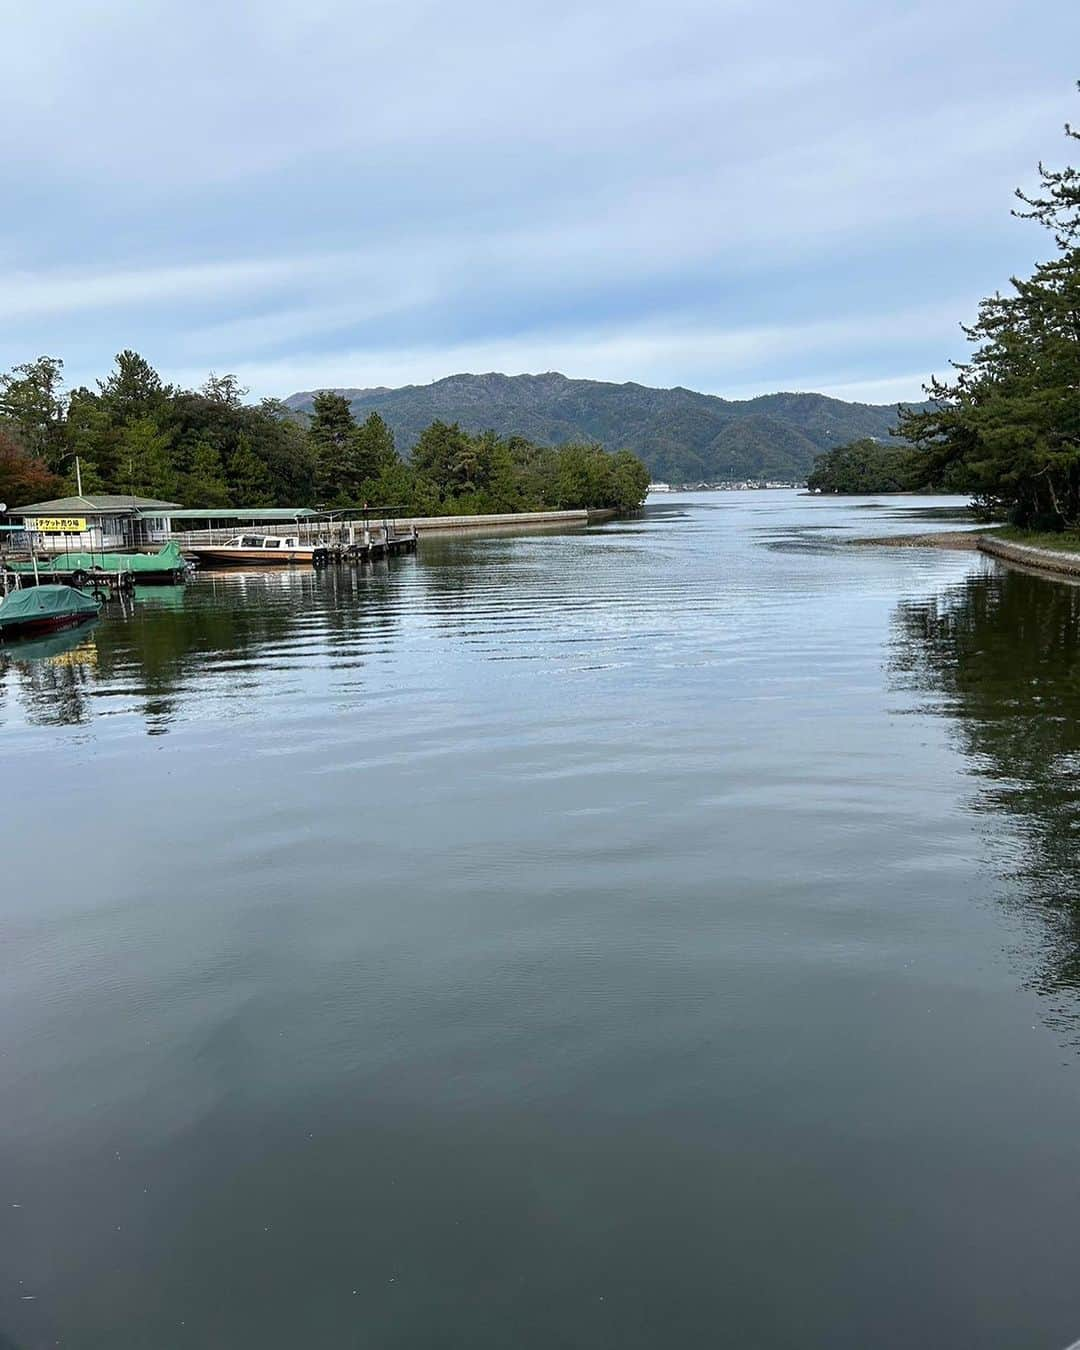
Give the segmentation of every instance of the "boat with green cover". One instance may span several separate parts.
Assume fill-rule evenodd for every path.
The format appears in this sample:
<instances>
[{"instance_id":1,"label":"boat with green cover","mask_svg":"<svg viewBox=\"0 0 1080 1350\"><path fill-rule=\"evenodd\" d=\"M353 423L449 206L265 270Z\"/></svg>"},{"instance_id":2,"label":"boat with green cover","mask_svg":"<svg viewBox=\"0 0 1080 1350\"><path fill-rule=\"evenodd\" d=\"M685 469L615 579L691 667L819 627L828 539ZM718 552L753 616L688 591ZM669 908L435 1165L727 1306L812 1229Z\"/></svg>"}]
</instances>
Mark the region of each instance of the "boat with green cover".
<instances>
[{"instance_id":1,"label":"boat with green cover","mask_svg":"<svg viewBox=\"0 0 1080 1350\"><path fill-rule=\"evenodd\" d=\"M95 570L116 574L133 573L135 584L156 581L180 582L184 578L187 566L178 544L171 540L155 553L127 553L87 551L68 551L51 556L47 560L37 559L37 573L42 576L75 577L80 581L91 578ZM35 571L33 562L8 563L8 569L23 574L31 574Z\"/></svg>"},{"instance_id":2,"label":"boat with green cover","mask_svg":"<svg viewBox=\"0 0 1080 1350\"><path fill-rule=\"evenodd\" d=\"M0 640L34 636L79 625L97 617L100 611L98 603L94 599L67 585L38 585L13 591L0 602Z\"/></svg>"}]
</instances>

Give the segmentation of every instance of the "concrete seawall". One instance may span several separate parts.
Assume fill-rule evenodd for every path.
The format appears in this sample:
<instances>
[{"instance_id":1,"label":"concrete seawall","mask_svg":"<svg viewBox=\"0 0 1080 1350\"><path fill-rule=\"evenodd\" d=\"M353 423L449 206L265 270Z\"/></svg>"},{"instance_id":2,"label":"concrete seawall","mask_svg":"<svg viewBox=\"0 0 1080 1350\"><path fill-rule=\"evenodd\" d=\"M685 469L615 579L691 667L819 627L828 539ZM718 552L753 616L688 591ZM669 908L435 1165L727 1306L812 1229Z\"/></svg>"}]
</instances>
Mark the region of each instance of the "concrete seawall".
<instances>
[{"instance_id":1,"label":"concrete seawall","mask_svg":"<svg viewBox=\"0 0 1080 1350\"><path fill-rule=\"evenodd\" d=\"M584 527L612 520L618 513L611 509L578 509L572 510L453 516L395 518L391 523L393 532L410 534L414 526L418 536L484 530L506 533L530 529L547 530ZM334 544L343 522L301 519L292 521L254 522L239 525L235 520L228 525L209 529L174 531L169 537L183 549L201 545L222 544L238 534L300 535L302 542ZM381 530L382 515L376 508L371 515L372 530Z\"/></svg>"},{"instance_id":2,"label":"concrete seawall","mask_svg":"<svg viewBox=\"0 0 1080 1350\"><path fill-rule=\"evenodd\" d=\"M1062 575L1080 577L1080 554L1064 552L1025 545L987 535L978 537L978 547L980 551L1005 562L1012 562L1027 567Z\"/></svg>"},{"instance_id":3,"label":"concrete seawall","mask_svg":"<svg viewBox=\"0 0 1080 1350\"><path fill-rule=\"evenodd\" d=\"M522 527L583 526L612 519L617 513L612 510L580 510L507 513L503 514L403 518L394 522L395 526L407 528L415 527L419 534L484 529L505 529L509 527Z\"/></svg>"}]
</instances>

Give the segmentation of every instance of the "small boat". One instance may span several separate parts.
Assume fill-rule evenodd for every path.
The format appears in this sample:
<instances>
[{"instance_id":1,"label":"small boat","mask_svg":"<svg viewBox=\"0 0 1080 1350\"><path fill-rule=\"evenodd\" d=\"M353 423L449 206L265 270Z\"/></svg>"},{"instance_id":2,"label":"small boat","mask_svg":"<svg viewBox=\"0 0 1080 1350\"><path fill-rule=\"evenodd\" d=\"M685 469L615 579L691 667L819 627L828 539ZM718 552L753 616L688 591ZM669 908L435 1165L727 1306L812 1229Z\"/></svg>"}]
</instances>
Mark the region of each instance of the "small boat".
<instances>
[{"instance_id":1,"label":"small boat","mask_svg":"<svg viewBox=\"0 0 1080 1350\"><path fill-rule=\"evenodd\" d=\"M38 585L13 591L0 602L0 640L34 636L76 626L98 617L100 610L99 605L94 599L67 585Z\"/></svg>"},{"instance_id":2,"label":"small boat","mask_svg":"<svg viewBox=\"0 0 1080 1350\"><path fill-rule=\"evenodd\" d=\"M312 563L317 554L324 552L318 545L301 543L299 536L287 536L256 534L241 534L221 544L193 544L185 546L184 552L206 566L239 565L278 565L294 563Z\"/></svg>"}]
</instances>

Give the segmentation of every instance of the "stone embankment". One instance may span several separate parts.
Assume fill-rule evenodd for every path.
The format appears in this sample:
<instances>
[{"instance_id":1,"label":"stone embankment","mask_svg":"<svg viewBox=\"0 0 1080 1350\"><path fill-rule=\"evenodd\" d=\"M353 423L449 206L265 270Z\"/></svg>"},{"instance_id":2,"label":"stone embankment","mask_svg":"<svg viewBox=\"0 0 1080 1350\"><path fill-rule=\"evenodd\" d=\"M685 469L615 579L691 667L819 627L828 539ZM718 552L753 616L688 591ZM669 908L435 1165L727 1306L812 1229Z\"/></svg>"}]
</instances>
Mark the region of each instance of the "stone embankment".
<instances>
[{"instance_id":1,"label":"stone embankment","mask_svg":"<svg viewBox=\"0 0 1080 1350\"><path fill-rule=\"evenodd\" d=\"M978 537L978 547L980 551L1001 560L1061 575L1080 576L1080 554L1025 545L988 535Z\"/></svg>"},{"instance_id":2,"label":"stone embankment","mask_svg":"<svg viewBox=\"0 0 1080 1350\"><path fill-rule=\"evenodd\" d=\"M1026 545L974 530L964 531L938 531L915 534L864 539L852 541L861 545L906 548L930 547L949 550L978 551L1002 561L1062 576L1080 576L1080 553L1075 553Z\"/></svg>"},{"instance_id":3,"label":"stone embankment","mask_svg":"<svg viewBox=\"0 0 1080 1350\"><path fill-rule=\"evenodd\" d=\"M499 529L524 526L538 527L549 526L586 525L612 519L617 513L613 510L579 510L529 512L477 515L425 517L406 517L393 521L397 528L415 528L420 533L444 532L477 529Z\"/></svg>"}]
</instances>

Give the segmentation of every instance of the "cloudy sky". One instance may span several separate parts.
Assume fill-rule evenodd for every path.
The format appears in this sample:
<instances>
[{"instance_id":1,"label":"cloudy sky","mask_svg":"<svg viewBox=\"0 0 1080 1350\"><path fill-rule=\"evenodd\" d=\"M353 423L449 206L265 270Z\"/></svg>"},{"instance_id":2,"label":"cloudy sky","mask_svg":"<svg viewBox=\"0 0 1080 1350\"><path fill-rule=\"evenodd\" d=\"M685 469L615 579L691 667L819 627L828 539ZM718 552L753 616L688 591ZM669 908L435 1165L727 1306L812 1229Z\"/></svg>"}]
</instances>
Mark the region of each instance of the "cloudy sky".
<instances>
[{"instance_id":1,"label":"cloudy sky","mask_svg":"<svg viewBox=\"0 0 1080 1350\"><path fill-rule=\"evenodd\" d=\"M697 388L735 397L780 389L813 389L876 402L918 396L922 379L964 350L958 327L980 298L1047 251L1039 229L1009 217L1011 188L1032 183L1034 162L1064 158L1063 121L1080 121L1080 6L1073 0L742 0L460 0L455 4L410 0L60 0L8 7L1 56L0 369L43 353L63 356L71 383L92 382L121 347L137 348L169 378L198 384L209 370L236 372L257 396L321 386L420 383L462 370L542 371Z\"/></svg>"}]
</instances>

